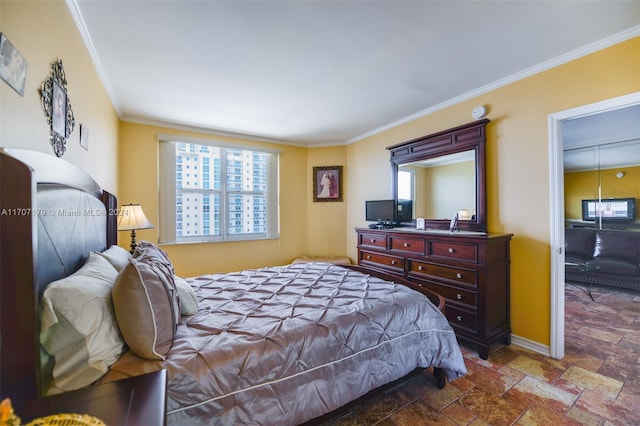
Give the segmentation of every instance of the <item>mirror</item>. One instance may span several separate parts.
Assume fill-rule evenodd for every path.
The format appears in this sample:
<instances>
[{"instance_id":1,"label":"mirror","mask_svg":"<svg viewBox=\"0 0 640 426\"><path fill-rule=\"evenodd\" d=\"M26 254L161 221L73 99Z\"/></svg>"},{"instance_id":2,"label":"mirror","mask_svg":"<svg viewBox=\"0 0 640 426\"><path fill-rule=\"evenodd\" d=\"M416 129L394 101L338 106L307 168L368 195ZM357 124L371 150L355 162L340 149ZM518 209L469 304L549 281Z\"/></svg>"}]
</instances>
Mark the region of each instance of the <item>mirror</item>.
<instances>
[{"instance_id":1,"label":"mirror","mask_svg":"<svg viewBox=\"0 0 640 426\"><path fill-rule=\"evenodd\" d=\"M412 200L413 212L411 221L403 224L415 226L415 218L425 218L426 229L447 229L453 216L458 213L458 226L460 230L486 232L485 150L485 128L489 120L481 120L421 138L390 147L393 185L393 198L399 200Z\"/></svg>"}]
</instances>

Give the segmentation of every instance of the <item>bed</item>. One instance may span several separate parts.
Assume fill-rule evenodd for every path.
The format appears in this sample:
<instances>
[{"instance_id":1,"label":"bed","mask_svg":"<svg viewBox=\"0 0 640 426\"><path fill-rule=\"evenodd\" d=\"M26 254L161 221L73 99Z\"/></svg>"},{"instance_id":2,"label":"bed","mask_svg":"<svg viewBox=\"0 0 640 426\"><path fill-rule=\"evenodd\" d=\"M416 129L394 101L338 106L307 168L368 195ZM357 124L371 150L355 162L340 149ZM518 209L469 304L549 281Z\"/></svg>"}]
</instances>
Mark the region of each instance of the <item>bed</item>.
<instances>
[{"instance_id":1,"label":"bed","mask_svg":"<svg viewBox=\"0 0 640 426\"><path fill-rule=\"evenodd\" d=\"M410 283L392 282L389 277L358 267L316 262L276 266L225 274L213 274L187 278L175 277L171 263L160 247L144 241L130 259L116 245L117 198L100 188L86 173L61 159L35 152L5 148L0 151L0 332L0 395L10 396L18 408L26 400L82 385L82 379L101 383L166 368L167 372L167 424L301 424L322 416L418 368L433 368L439 386L467 373L454 333L442 312L443 298L409 288ZM112 281L114 327L127 343L112 343L120 351L105 353L98 362L93 357L85 373L60 379L56 372L76 356L71 348L60 344L67 336L43 334L57 328L49 327L61 313L51 307L55 288L100 261ZM156 277L155 286L146 286L147 298L127 293L129 278L146 285L148 276ZM150 309L137 308L148 301Z\"/></svg>"}]
</instances>

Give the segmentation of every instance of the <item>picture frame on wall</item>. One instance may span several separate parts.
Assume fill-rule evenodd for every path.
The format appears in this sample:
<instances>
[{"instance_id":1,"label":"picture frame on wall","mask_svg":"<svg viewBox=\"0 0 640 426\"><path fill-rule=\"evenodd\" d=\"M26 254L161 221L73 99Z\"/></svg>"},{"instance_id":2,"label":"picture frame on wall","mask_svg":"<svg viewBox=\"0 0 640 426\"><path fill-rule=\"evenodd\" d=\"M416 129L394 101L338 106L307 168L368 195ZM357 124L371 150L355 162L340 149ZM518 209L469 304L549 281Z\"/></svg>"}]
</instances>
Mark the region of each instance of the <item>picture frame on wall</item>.
<instances>
[{"instance_id":1,"label":"picture frame on wall","mask_svg":"<svg viewBox=\"0 0 640 426\"><path fill-rule=\"evenodd\" d=\"M4 33L0 33L0 78L4 81L21 96L24 96L27 68L27 63L25 59L9 40Z\"/></svg>"},{"instance_id":2,"label":"picture frame on wall","mask_svg":"<svg viewBox=\"0 0 640 426\"><path fill-rule=\"evenodd\" d=\"M52 130L62 137L66 138L66 103L67 105L66 93L57 81L53 81L52 108Z\"/></svg>"},{"instance_id":3,"label":"picture frame on wall","mask_svg":"<svg viewBox=\"0 0 640 426\"><path fill-rule=\"evenodd\" d=\"M324 166L320 167L313 167L313 202L339 202L343 201L342 180L342 166Z\"/></svg>"},{"instance_id":4,"label":"picture frame on wall","mask_svg":"<svg viewBox=\"0 0 640 426\"><path fill-rule=\"evenodd\" d=\"M86 125L82 124L80 124L80 145L83 149L88 151L89 137L89 130Z\"/></svg>"}]
</instances>

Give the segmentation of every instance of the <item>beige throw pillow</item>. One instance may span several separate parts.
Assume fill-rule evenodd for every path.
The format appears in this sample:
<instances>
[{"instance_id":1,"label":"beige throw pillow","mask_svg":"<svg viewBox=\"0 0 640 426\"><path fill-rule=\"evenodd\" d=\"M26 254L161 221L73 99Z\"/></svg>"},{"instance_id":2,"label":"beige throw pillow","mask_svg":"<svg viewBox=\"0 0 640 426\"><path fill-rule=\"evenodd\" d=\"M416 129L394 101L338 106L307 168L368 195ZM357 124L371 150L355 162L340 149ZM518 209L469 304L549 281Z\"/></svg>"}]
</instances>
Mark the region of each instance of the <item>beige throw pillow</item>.
<instances>
[{"instance_id":1,"label":"beige throw pillow","mask_svg":"<svg viewBox=\"0 0 640 426\"><path fill-rule=\"evenodd\" d=\"M178 276L174 276L174 281L178 290L180 307L182 315L189 316L193 315L197 313L197 296L195 291L189 284L186 280Z\"/></svg>"},{"instance_id":2,"label":"beige throw pillow","mask_svg":"<svg viewBox=\"0 0 640 426\"><path fill-rule=\"evenodd\" d=\"M96 253L103 257L119 272L128 264L128 260L133 256L128 251L121 247L116 245L113 245L102 253Z\"/></svg>"},{"instance_id":3,"label":"beige throw pillow","mask_svg":"<svg viewBox=\"0 0 640 426\"><path fill-rule=\"evenodd\" d=\"M131 258L128 265L120 272L113 288L113 301L116 318L122 334L128 346L134 353L143 358L164 360L172 345L180 315L180 310L177 290L174 283L172 270L165 263L160 261L154 254L146 255L142 253L135 258Z\"/></svg>"},{"instance_id":4,"label":"beige throw pillow","mask_svg":"<svg viewBox=\"0 0 640 426\"><path fill-rule=\"evenodd\" d=\"M41 326L40 341L44 350L54 358L52 388L44 391L49 394L81 388L94 382L103 376L124 350L124 342L118 328L114 314L111 293L118 273L109 262L95 253L90 253L86 262L77 272L67 277L49 284L42 297Z\"/></svg>"}]
</instances>

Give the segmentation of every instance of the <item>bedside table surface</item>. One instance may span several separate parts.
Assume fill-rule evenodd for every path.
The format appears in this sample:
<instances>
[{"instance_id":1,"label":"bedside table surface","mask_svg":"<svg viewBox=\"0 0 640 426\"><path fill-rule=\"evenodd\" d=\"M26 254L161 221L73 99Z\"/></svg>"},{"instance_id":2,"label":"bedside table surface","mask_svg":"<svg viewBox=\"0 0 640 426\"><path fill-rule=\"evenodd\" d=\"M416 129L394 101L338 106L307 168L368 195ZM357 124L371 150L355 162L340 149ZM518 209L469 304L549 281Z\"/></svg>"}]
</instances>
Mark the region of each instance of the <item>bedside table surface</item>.
<instances>
[{"instance_id":1,"label":"bedside table surface","mask_svg":"<svg viewBox=\"0 0 640 426\"><path fill-rule=\"evenodd\" d=\"M102 420L106 425L133 426L161 426L166 424L166 370L160 370L155 372L64 393L26 402L25 411L18 414L25 423L37 418L62 413L88 414Z\"/></svg>"}]
</instances>

